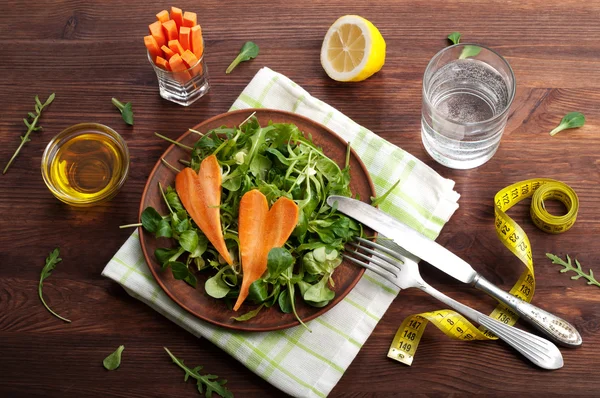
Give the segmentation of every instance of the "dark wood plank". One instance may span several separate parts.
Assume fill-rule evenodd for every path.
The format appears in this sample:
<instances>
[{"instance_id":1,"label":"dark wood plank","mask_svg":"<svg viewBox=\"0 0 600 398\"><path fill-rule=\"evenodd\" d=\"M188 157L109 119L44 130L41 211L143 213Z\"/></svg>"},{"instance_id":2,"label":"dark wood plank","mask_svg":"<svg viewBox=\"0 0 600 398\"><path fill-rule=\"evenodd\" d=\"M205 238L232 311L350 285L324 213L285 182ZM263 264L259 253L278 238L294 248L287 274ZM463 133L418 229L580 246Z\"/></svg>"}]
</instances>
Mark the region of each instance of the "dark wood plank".
<instances>
[{"instance_id":1,"label":"dark wood plank","mask_svg":"<svg viewBox=\"0 0 600 398\"><path fill-rule=\"evenodd\" d=\"M550 373L533 368L502 342L461 343L450 340L431 326L425 334L412 368L391 361L385 356L396 328L406 315L438 308L438 304L420 292L406 291L400 294L331 395L336 396L382 396L400 392L422 395L477 394L505 396L534 390L539 394L597 395L600 391L592 382L600 377L600 358L595 351L600 342L600 290L581 281L572 281L545 258L545 252L577 256L585 267L597 268L600 255L594 244L600 231L600 163L598 159L600 102L600 1L557 1L489 2L482 0L446 2L384 0L368 4L338 0L323 2L255 1L182 1L176 6L197 11L204 30L212 88L207 96L187 109L160 99L155 78L146 58L141 39L157 11L172 6L168 2L52 0L45 3L9 0L0 4L0 36L11 39L0 64L0 140L0 165L9 160L23 133L22 119L33 107L33 96L56 92L57 100L40 120L45 132L34 135L8 173L0 178L0 335L0 395L80 397L104 395L124 397L196 395L193 386L183 384L182 375L161 349L165 345L188 362L228 379L230 388L238 396L281 396L280 392L204 339L195 338L100 276L100 271L130 233L117 226L135 221L142 189L150 169L166 145L152 134L156 130L174 138L203 119L226 111L255 73L264 65L285 74L313 94L456 181L461 206L437 240L468 261L493 282L508 289L521 273L522 265L497 240L493 226L493 196L503 186L539 175L567 182L578 192L581 204L578 221L570 232L554 237L537 230L529 219L527 203L517 205L509 214L524 227L532 243L538 288L534 302L573 322L583 334L583 348L563 351L565 368ZM441 167L427 156L420 141L421 78L429 59L446 44L445 35L458 29L466 40L492 46L506 57L515 71L518 89L501 147L492 160L476 170L456 171ZM71 124L92 120L112 126L125 137L132 155L130 179L111 203L87 209L73 209L55 200L43 184L39 171L41 155L50 138ZM377 24L388 44L385 69L365 82L347 85L329 80L320 66L319 53L323 36L331 23L344 13L358 13ZM451 296L486 312L493 308L493 301L423 264L423 277ZM67 325L50 316L38 301L37 283L45 255L58 245L64 260L45 285L45 294L52 307L75 322ZM259 58L239 66L230 76L223 73L245 40L255 40L261 47ZM588 119L585 127L549 137L548 133L568 111L583 111ZM134 102L135 127L126 127L109 101L113 95ZM115 372L106 372L100 364L103 358L121 344L126 344L122 368Z\"/></svg>"}]
</instances>

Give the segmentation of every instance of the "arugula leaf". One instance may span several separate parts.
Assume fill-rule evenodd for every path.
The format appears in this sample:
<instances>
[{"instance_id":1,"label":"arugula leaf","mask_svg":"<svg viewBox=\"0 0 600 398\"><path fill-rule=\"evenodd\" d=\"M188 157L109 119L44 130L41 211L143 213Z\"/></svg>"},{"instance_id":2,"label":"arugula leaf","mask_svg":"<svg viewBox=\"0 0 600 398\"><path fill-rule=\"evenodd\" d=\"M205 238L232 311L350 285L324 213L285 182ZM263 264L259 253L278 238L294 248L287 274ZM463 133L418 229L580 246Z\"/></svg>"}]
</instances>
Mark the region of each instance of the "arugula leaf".
<instances>
[{"instance_id":1,"label":"arugula leaf","mask_svg":"<svg viewBox=\"0 0 600 398\"><path fill-rule=\"evenodd\" d=\"M192 369L188 368L184 363L184 361L179 359L169 351L167 347L163 347L176 365L185 371L184 381L187 381L191 377L197 381L197 388L200 394L204 392L204 387L206 387L205 397L210 398L214 392L223 398L232 398L235 396L225 386L228 380L218 380L218 376L210 374L200 375L199 372L202 368L202 366L198 366Z\"/></svg>"},{"instance_id":2,"label":"arugula leaf","mask_svg":"<svg viewBox=\"0 0 600 398\"><path fill-rule=\"evenodd\" d=\"M124 345L122 345L117 348L118 349L106 357L103 361L103 366L109 371L117 369L120 366L122 353L125 349Z\"/></svg>"},{"instance_id":3,"label":"arugula leaf","mask_svg":"<svg viewBox=\"0 0 600 398\"><path fill-rule=\"evenodd\" d=\"M62 259L58 257L60 256L59 248L55 248L48 256L45 261L45 265L42 270L40 277L38 288L38 294L41 301L45 308L52 314L58 318L66 322L70 323L71 321L59 315L51 309L46 303L43 297L43 284L44 280L48 278L56 267L56 266Z\"/></svg>"},{"instance_id":4,"label":"arugula leaf","mask_svg":"<svg viewBox=\"0 0 600 398\"><path fill-rule=\"evenodd\" d=\"M371 206L376 207L384 201L390 194L399 184L401 180L399 179L391 188L382 195L378 197L371 197Z\"/></svg>"},{"instance_id":5,"label":"arugula leaf","mask_svg":"<svg viewBox=\"0 0 600 398\"><path fill-rule=\"evenodd\" d=\"M458 32L452 32L447 38L454 44L459 44L462 35Z\"/></svg>"},{"instance_id":6,"label":"arugula leaf","mask_svg":"<svg viewBox=\"0 0 600 398\"><path fill-rule=\"evenodd\" d=\"M554 129L550 133L551 137L555 135L562 130L575 128L582 127L585 123L585 117L582 113L578 112L570 112L562 119L560 124Z\"/></svg>"},{"instance_id":7,"label":"arugula leaf","mask_svg":"<svg viewBox=\"0 0 600 398\"><path fill-rule=\"evenodd\" d=\"M55 93L52 93L44 103L42 104L37 95L35 97L35 115L32 111L28 113L28 118L24 118L23 121L27 129L26 135L20 136L21 142L17 149L6 165L4 169L2 174L6 174L10 166L16 158L25 144L30 141L30 134L35 131L41 131L42 127L37 125L38 122L43 110L52 103L55 97ZM32 120L28 120L29 117Z\"/></svg>"},{"instance_id":8,"label":"arugula leaf","mask_svg":"<svg viewBox=\"0 0 600 398\"><path fill-rule=\"evenodd\" d=\"M169 206L173 211L177 213L180 212L185 211L185 210L178 196L176 191L171 187L170 186L166 188L165 196L166 200Z\"/></svg>"},{"instance_id":9,"label":"arugula leaf","mask_svg":"<svg viewBox=\"0 0 600 398\"><path fill-rule=\"evenodd\" d=\"M257 308L237 317L232 317L234 320L242 322L253 318L256 317L265 305L264 303L257 307Z\"/></svg>"},{"instance_id":10,"label":"arugula leaf","mask_svg":"<svg viewBox=\"0 0 600 398\"><path fill-rule=\"evenodd\" d=\"M465 59L471 57L477 56L481 51L481 47L473 45L465 45L459 57L459 59Z\"/></svg>"},{"instance_id":11,"label":"arugula leaf","mask_svg":"<svg viewBox=\"0 0 600 398\"><path fill-rule=\"evenodd\" d=\"M238 55L232 62L226 70L226 74L229 74L240 62L247 61L254 58L258 55L259 51L259 47L254 43L248 40L242 47Z\"/></svg>"},{"instance_id":12,"label":"arugula leaf","mask_svg":"<svg viewBox=\"0 0 600 398\"><path fill-rule=\"evenodd\" d=\"M576 280L582 277L587 280L587 285L594 285L600 288L600 283L595 278L592 269L589 269L589 274L586 274L583 270L581 265L577 259L575 259L575 265L577 266L573 267L570 256L566 254L567 262L566 262L559 257L555 255L550 253L546 253L546 256L551 260L553 264L557 264L562 266L565 268L560 270L561 273L564 273L568 271L573 271L578 275L571 276L571 280Z\"/></svg>"},{"instance_id":13,"label":"arugula leaf","mask_svg":"<svg viewBox=\"0 0 600 398\"><path fill-rule=\"evenodd\" d=\"M122 118L126 124L133 126L134 122L132 107L131 101L125 104L124 104L118 100L119 99L112 97L111 101L115 107L119 110L122 116Z\"/></svg>"}]
</instances>

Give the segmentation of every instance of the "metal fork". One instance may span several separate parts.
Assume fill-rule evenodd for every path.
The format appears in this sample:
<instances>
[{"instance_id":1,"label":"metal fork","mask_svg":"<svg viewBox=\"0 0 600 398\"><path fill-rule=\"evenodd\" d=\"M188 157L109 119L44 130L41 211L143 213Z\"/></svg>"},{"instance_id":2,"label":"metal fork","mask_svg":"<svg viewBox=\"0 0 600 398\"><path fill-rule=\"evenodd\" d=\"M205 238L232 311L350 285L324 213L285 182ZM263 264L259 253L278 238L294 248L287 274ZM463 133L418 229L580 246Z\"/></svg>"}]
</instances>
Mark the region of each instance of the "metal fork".
<instances>
[{"instance_id":1,"label":"metal fork","mask_svg":"<svg viewBox=\"0 0 600 398\"><path fill-rule=\"evenodd\" d=\"M381 245L362 238L356 238L361 244L351 242L347 243L354 247L372 255L372 257L355 250L346 251L342 255L347 259L358 265L371 270L402 289L417 288L437 299L472 321L484 326L539 367L552 370L561 368L563 364L563 359L559 350L552 342L527 332L505 324L456 301L437 290L425 282L420 275L417 263L418 259L398 246L393 250ZM352 252L352 256L347 254ZM365 261L358 260L357 257Z\"/></svg>"}]
</instances>

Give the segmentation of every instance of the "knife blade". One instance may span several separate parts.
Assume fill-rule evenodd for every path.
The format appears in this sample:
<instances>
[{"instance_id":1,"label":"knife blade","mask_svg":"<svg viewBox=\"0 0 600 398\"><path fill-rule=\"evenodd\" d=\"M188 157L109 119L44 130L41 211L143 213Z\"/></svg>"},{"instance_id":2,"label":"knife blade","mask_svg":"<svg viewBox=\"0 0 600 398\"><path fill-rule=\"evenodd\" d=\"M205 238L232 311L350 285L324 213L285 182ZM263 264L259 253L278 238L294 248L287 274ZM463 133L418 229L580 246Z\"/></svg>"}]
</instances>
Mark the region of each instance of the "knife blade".
<instances>
[{"instance_id":1,"label":"knife blade","mask_svg":"<svg viewBox=\"0 0 600 398\"><path fill-rule=\"evenodd\" d=\"M458 280L465 283L472 283L478 274L469 264L447 249L417 231L395 219L384 212L366 203L347 197L333 195L328 197L327 202L330 207L337 201L337 210L346 215L358 221L390 239L409 252Z\"/></svg>"}]
</instances>

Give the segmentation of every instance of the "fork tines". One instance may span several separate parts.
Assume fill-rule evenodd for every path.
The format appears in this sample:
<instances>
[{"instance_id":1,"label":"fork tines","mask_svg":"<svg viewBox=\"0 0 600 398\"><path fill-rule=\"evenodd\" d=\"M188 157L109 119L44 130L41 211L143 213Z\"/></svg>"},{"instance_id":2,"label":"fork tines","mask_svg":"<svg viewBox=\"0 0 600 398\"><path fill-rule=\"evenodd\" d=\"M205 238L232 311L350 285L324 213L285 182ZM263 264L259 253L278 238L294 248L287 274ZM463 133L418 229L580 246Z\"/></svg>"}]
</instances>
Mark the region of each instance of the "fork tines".
<instances>
[{"instance_id":1,"label":"fork tines","mask_svg":"<svg viewBox=\"0 0 600 398\"><path fill-rule=\"evenodd\" d=\"M400 255L393 251L381 245L362 238L356 238L361 244L348 241L348 245L354 247L356 250L347 250L346 253L342 253L343 257L356 264L372 271L387 279L391 277L397 277L397 273L400 269L400 265L404 263ZM369 246L382 251L380 252L364 246ZM359 250L372 255L372 257L360 252ZM360 258L361 260L357 259L356 257Z\"/></svg>"}]
</instances>

